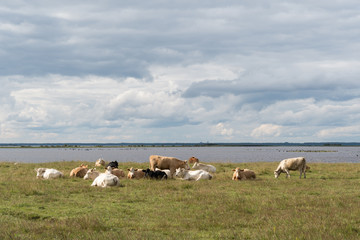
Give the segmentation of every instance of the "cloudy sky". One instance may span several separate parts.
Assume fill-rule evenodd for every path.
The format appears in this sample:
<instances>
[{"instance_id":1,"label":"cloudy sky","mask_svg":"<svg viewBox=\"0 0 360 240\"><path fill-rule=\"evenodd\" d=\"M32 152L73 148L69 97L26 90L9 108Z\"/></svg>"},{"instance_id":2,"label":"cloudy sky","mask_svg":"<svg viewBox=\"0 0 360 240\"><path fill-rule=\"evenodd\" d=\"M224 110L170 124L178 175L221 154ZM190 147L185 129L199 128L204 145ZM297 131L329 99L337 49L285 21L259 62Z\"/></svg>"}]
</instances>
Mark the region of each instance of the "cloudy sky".
<instances>
[{"instance_id":1,"label":"cloudy sky","mask_svg":"<svg viewBox=\"0 0 360 240\"><path fill-rule=\"evenodd\" d=\"M360 4L355 0L285 1L281 0L263 1L135 1L117 1L113 0L93 1L81 1L3 0L0 9L0 143L30 142L263 142L360 141Z\"/></svg>"}]
</instances>

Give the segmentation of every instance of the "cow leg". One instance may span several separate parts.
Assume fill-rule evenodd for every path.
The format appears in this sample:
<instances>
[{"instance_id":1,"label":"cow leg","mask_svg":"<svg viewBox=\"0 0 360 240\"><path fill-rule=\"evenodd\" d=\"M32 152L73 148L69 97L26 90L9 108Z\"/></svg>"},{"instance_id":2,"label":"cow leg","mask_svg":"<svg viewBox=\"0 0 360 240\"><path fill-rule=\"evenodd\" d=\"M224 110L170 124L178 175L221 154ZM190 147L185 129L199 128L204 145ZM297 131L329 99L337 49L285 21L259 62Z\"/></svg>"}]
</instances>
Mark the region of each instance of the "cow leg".
<instances>
[{"instance_id":1,"label":"cow leg","mask_svg":"<svg viewBox=\"0 0 360 240\"><path fill-rule=\"evenodd\" d=\"M286 168L285 170L286 174L287 174L286 178L290 178L290 174L288 170Z\"/></svg>"},{"instance_id":2,"label":"cow leg","mask_svg":"<svg viewBox=\"0 0 360 240\"><path fill-rule=\"evenodd\" d=\"M170 178L174 178L175 171L176 171L174 168L170 168Z\"/></svg>"},{"instance_id":3,"label":"cow leg","mask_svg":"<svg viewBox=\"0 0 360 240\"><path fill-rule=\"evenodd\" d=\"M198 181L198 180L202 179L203 174L200 174L196 180L194 181Z\"/></svg>"}]
</instances>

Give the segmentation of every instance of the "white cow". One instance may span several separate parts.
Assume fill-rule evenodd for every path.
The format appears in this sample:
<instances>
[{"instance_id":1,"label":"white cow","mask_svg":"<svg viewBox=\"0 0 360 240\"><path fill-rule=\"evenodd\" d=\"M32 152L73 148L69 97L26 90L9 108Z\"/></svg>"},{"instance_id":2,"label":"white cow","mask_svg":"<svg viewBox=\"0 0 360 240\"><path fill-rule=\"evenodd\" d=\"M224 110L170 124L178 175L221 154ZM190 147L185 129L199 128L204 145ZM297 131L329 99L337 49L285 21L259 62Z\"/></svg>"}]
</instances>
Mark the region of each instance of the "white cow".
<instances>
[{"instance_id":1,"label":"white cow","mask_svg":"<svg viewBox=\"0 0 360 240\"><path fill-rule=\"evenodd\" d=\"M290 158L282 160L275 171L274 172L275 178L278 178L281 173L283 172L287 174L287 178L288 176L290 179L290 175L289 170L299 170L300 172L300 180L303 172L304 176L305 179L306 177L306 161L304 157L298 157L296 158Z\"/></svg>"},{"instance_id":2,"label":"white cow","mask_svg":"<svg viewBox=\"0 0 360 240\"><path fill-rule=\"evenodd\" d=\"M54 178L59 178L64 176L65 175L61 172L55 169L43 168L38 168L34 170L38 173L37 174L36 177L39 178L49 179Z\"/></svg>"},{"instance_id":3,"label":"white cow","mask_svg":"<svg viewBox=\"0 0 360 240\"><path fill-rule=\"evenodd\" d=\"M92 184L90 185L93 186L105 187L110 186L118 186L120 185L119 178L116 176L112 174L111 175L111 170L107 169L104 173L99 174L99 176L95 178ZM110 167L109 167L110 169L112 168Z\"/></svg>"},{"instance_id":4,"label":"white cow","mask_svg":"<svg viewBox=\"0 0 360 240\"><path fill-rule=\"evenodd\" d=\"M190 171L183 168L177 168L176 171L175 176L181 178L183 179L181 180L193 180L197 181L201 179L212 179L212 175L210 174L206 171L202 170L198 170Z\"/></svg>"},{"instance_id":5,"label":"white cow","mask_svg":"<svg viewBox=\"0 0 360 240\"><path fill-rule=\"evenodd\" d=\"M199 170L206 170L204 171L215 173L216 171L216 167L212 166L214 165L209 165L197 162L195 162L192 168L192 169Z\"/></svg>"},{"instance_id":6,"label":"white cow","mask_svg":"<svg viewBox=\"0 0 360 240\"><path fill-rule=\"evenodd\" d=\"M93 169L89 169L85 175L84 177L85 181L87 179L91 179L93 180L100 175L100 172L95 169L97 168L91 168Z\"/></svg>"}]
</instances>

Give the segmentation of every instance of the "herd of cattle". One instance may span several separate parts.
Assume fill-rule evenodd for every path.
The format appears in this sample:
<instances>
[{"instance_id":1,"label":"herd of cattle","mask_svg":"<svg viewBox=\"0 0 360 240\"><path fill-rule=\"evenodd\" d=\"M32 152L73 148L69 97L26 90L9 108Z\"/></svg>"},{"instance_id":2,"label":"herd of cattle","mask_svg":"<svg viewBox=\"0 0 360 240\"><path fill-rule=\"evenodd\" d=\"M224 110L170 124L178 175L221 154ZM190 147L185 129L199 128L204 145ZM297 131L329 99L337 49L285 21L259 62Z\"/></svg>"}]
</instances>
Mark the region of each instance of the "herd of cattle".
<instances>
[{"instance_id":1,"label":"herd of cattle","mask_svg":"<svg viewBox=\"0 0 360 240\"><path fill-rule=\"evenodd\" d=\"M150 168L144 169L138 169L132 168L128 169L127 179L136 179L147 178L160 180L177 177L183 180L193 180L197 181L203 179L212 179L212 174L216 172L216 168L211 165L200 163L198 159L194 157L184 161L175 158L155 155L151 155L149 158ZM114 161L107 163L101 158L95 162L95 167L105 167L106 171L102 174L94 168L88 169L88 165L82 165L74 169L70 172L70 176L93 180L91 186L107 187L108 186L119 186L119 178L124 178L125 174L123 170L118 168L118 162ZM274 172L275 178L278 178L281 173L286 173L289 178L290 176L289 170L300 170L300 179L303 173L305 179L306 177L306 170L310 168L306 165L306 161L304 157L300 157L296 158L290 158L282 160ZM34 170L37 172L37 178L42 178L47 179L63 177L63 173L55 169L45 168L38 168ZM255 179L256 175L255 172L249 169L245 169L235 168L233 175L232 180L238 180ZM189 164L194 164L190 170Z\"/></svg>"}]
</instances>

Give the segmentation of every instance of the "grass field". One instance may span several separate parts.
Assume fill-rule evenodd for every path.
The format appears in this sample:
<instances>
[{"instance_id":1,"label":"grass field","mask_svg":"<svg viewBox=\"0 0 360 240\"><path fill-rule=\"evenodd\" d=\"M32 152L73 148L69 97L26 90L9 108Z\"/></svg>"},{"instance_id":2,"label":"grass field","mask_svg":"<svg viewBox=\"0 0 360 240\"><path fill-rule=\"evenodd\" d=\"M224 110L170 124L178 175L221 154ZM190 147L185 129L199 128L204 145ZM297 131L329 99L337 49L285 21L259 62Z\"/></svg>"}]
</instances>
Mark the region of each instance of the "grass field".
<instances>
[{"instance_id":1,"label":"grass field","mask_svg":"<svg viewBox=\"0 0 360 240\"><path fill-rule=\"evenodd\" d=\"M176 180L157 181L144 179L140 180L121 179L121 187L103 189L89 186L92 181L69 177L70 170L84 162L57 162L42 164L26 164L0 163L0 239L360 239L360 164L338 164L310 163L311 171L307 173L307 179L298 179L299 173L293 171L291 179L286 179L284 174L280 175L279 179L275 179L273 173L278 163L247 163L243 164L223 163L213 163L218 169L212 180L195 182ZM35 167L50 167L63 171L66 177L62 179L46 180L36 179ZM250 168L256 172L258 178L253 181L231 181L233 167ZM148 163L120 163L119 168L125 169L132 167L148 168Z\"/></svg>"}]
</instances>

